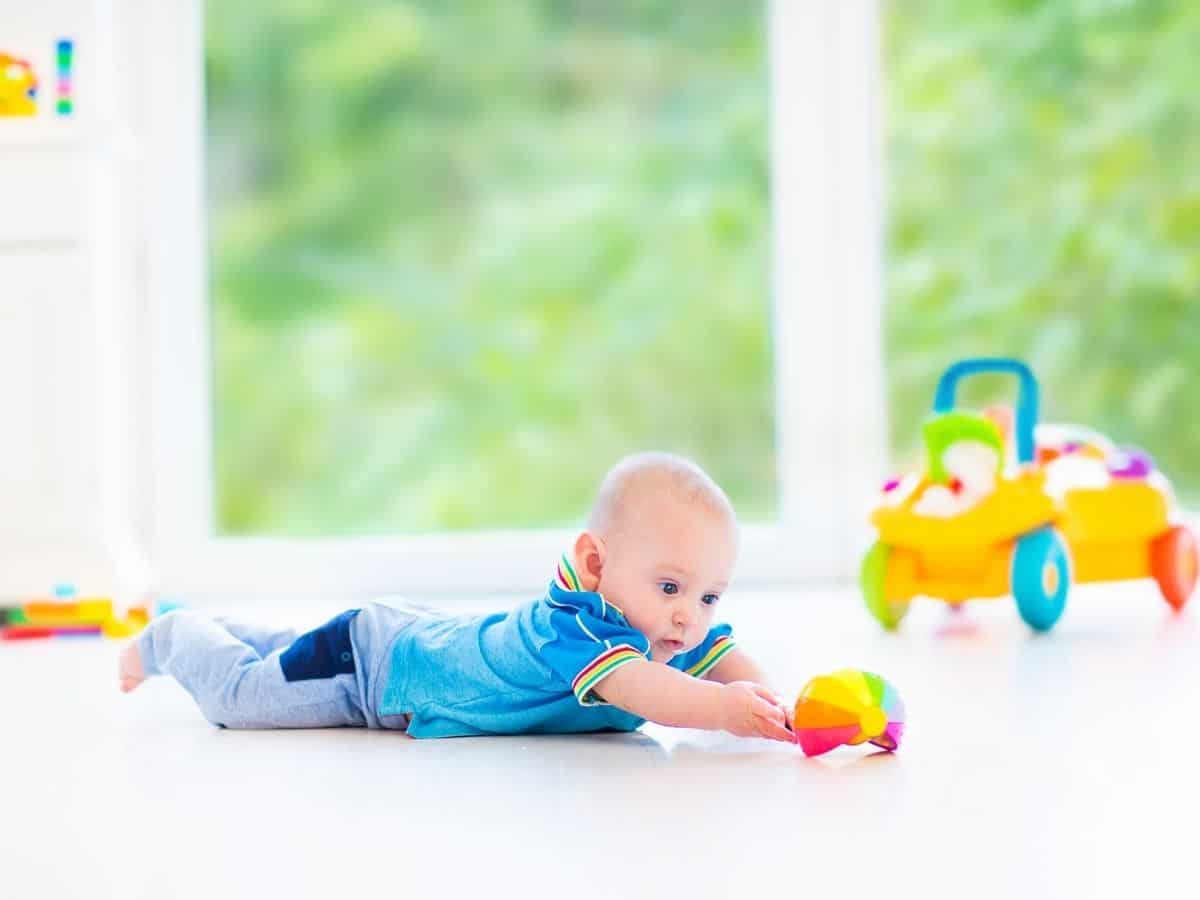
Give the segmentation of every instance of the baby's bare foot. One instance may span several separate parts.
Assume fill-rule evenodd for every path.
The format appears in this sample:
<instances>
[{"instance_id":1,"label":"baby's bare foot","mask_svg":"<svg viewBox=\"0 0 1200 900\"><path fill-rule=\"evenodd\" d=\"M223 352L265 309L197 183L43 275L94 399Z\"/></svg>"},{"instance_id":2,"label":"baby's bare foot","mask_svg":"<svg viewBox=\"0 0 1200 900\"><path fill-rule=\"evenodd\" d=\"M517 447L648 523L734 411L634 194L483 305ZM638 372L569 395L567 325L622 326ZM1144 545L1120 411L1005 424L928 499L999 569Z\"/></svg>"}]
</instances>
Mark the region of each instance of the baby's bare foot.
<instances>
[{"instance_id":1,"label":"baby's bare foot","mask_svg":"<svg viewBox=\"0 0 1200 900\"><path fill-rule=\"evenodd\" d=\"M121 651L118 671L121 691L127 693L139 686L146 678L136 640L131 642Z\"/></svg>"}]
</instances>

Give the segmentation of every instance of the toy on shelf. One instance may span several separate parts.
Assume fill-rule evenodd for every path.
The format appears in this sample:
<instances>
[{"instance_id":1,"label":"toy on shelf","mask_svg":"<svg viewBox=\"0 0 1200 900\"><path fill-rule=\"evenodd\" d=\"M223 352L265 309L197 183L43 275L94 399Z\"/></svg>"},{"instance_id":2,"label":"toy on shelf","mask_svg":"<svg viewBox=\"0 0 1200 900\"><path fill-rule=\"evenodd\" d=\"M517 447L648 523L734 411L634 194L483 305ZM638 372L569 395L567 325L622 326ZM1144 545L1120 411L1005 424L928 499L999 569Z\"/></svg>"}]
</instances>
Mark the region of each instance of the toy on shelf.
<instances>
[{"instance_id":1,"label":"toy on shelf","mask_svg":"<svg viewBox=\"0 0 1200 900\"><path fill-rule=\"evenodd\" d=\"M77 637L96 636L102 634L101 626L85 625L67 625L47 626L27 624L8 625L0 631L0 639L10 641L54 637Z\"/></svg>"},{"instance_id":2,"label":"toy on shelf","mask_svg":"<svg viewBox=\"0 0 1200 900\"><path fill-rule=\"evenodd\" d=\"M797 742L806 756L817 756L842 745L856 745L867 742L893 752L898 748L904 730L905 714L904 706L895 688L881 676L860 670L845 669L811 679L803 688L794 708L793 727Z\"/></svg>"},{"instance_id":3,"label":"toy on shelf","mask_svg":"<svg viewBox=\"0 0 1200 900\"><path fill-rule=\"evenodd\" d=\"M25 60L0 50L0 117L31 117L37 114L38 80L32 64Z\"/></svg>"},{"instance_id":4,"label":"toy on shelf","mask_svg":"<svg viewBox=\"0 0 1200 900\"><path fill-rule=\"evenodd\" d=\"M1180 610L1193 592L1200 569L1196 536L1176 519L1170 485L1145 451L1118 447L1098 432L1077 426L1038 425L1038 384L1029 367L1015 359L962 360L948 368L937 385L932 416L924 425L927 471L888 481L871 520L879 536L862 561L861 584L867 608L885 628L894 629L907 613L911 599L921 594L957 605L968 599L1013 596L1023 621L1038 631L1049 630L1062 615L1071 584L1152 577L1172 609ZM1004 407L975 412L955 408L956 385L966 376L989 371L1017 375L1020 386L1015 416Z\"/></svg>"},{"instance_id":5,"label":"toy on shelf","mask_svg":"<svg viewBox=\"0 0 1200 900\"><path fill-rule=\"evenodd\" d=\"M0 640L10 641L52 637L103 636L118 638L129 637L139 632L149 621L149 613L145 607L135 606L127 609L124 616L117 615L112 600L104 598L77 598L74 589L67 585L57 585L53 592L54 600L32 600L17 606L0 608Z\"/></svg>"}]
</instances>

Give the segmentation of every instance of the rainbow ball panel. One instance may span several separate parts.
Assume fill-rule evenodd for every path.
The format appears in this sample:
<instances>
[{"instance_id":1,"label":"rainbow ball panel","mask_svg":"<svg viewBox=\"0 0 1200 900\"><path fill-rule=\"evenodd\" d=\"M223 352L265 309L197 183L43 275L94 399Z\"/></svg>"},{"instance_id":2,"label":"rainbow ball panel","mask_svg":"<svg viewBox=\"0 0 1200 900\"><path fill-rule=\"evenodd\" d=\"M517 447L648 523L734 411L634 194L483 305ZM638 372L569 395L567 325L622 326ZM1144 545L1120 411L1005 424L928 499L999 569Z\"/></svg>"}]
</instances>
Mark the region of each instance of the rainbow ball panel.
<instances>
[{"instance_id":1,"label":"rainbow ball panel","mask_svg":"<svg viewBox=\"0 0 1200 900\"><path fill-rule=\"evenodd\" d=\"M816 756L843 745L857 745L867 742L890 751L898 749L904 731L905 713L903 702L894 687L879 675L856 669L844 669L828 674L815 677L804 686L795 705L793 724L797 742L806 756Z\"/></svg>"}]
</instances>

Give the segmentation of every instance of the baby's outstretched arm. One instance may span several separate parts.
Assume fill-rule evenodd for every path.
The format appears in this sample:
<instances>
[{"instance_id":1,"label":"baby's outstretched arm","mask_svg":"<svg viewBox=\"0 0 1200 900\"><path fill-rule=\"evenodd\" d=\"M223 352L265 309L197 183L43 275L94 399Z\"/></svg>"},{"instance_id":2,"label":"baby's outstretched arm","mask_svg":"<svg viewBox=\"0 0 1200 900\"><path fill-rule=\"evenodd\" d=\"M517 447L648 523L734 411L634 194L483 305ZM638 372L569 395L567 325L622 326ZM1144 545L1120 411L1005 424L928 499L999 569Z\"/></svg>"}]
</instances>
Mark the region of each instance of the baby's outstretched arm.
<instances>
[{"instance_id":1,"label":"baby's outstretched arm","mask_svg":"<svg viewBox=\"0 0 1200 900\"><path fill-rule=\"evenodd\" d=\"M785 714L774 694L760 685L749 681L739 681L726 684L696 678L662 664L648 661L633 661L619 667L597 685L596 692L608 702L648 720L664 725L727 731L741 737L763 737L789 742L794 740L786 725Z\"/></svg>"}]
</instances>

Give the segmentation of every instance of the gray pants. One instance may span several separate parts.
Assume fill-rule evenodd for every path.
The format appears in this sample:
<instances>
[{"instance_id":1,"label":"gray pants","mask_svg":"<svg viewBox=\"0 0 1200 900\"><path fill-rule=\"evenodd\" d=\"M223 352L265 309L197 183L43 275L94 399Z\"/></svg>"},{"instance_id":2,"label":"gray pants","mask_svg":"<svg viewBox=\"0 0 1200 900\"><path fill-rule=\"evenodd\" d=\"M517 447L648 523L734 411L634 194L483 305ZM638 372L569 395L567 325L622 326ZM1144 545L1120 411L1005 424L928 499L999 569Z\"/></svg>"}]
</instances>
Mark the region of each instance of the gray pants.
<instances>
[{"instance_id":1,"label":"gray pants","mask_svg":"<svg viewBox=\"0 0 1200 900\"><path fill-rule=\"evenodd\" d=\"M209 722L228 728L306 728L348 726L406 729L407 716L376 716L380 676L394 635L414 617L411 612L371 603L361 610L351 610L302 635L297 630L260 627L230 619L215 619L194 611L177 610L152 621L137 640L146 675L171 675L189 692Z\"/></svg>"}]
</instances>

